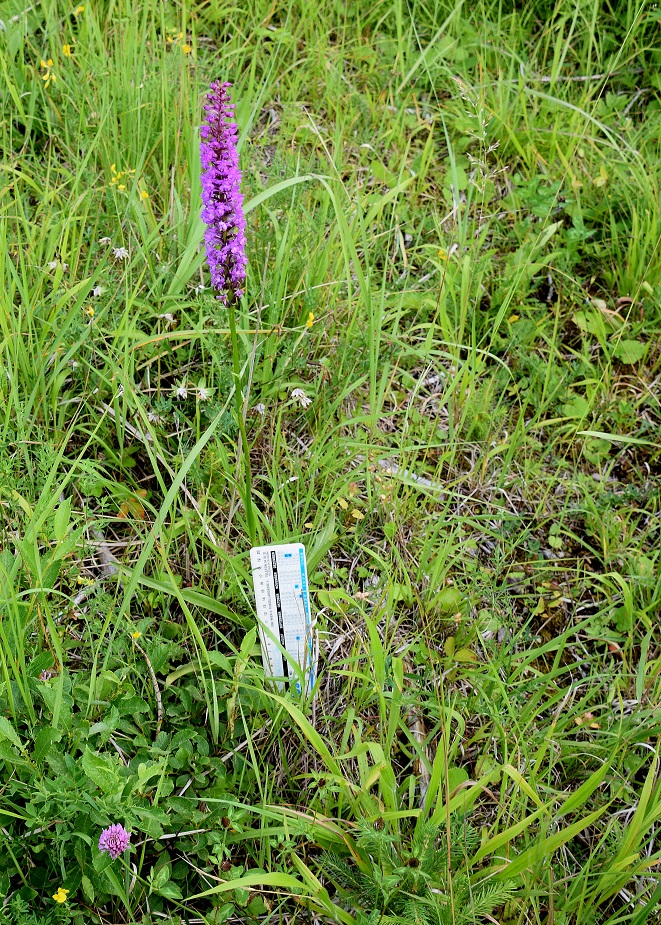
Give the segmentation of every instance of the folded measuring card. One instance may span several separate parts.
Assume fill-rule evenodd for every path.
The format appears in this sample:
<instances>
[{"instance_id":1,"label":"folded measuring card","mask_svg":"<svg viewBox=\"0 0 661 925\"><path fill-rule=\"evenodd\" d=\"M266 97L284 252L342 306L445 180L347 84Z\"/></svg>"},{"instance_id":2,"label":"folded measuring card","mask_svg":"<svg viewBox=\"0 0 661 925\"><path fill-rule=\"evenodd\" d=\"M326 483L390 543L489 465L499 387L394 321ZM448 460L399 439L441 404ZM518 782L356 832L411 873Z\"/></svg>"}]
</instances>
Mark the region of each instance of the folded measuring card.
<instances>
[{"instance_id":1,"label":"folded measuring card","mask_svg":"<svg viewBox=\"0 0 661 925\"><path fill-rule=\"evenodd\" d=\"M251 548L250 554L265 673L282 689L293 682L297 691L309 693L315 685L318 652L316 636L311 617L305 551L303 544L284 544Z\"/></svg>"}]
</instances>

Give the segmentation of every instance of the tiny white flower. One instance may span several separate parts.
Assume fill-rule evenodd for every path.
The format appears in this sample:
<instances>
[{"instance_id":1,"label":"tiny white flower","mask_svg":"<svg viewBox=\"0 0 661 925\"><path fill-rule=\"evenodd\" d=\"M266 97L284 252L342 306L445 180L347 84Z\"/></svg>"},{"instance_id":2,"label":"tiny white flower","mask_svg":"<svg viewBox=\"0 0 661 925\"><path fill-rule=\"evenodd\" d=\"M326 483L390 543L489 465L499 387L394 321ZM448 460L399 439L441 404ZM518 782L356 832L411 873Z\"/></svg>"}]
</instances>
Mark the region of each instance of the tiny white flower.
<instances>
[{"instance_id":1,"label":"tiny white flower","mask_svg":"<svg viewBox=\"0 0 661 925\"><path fill-rule=\"evenodd\" d=\"M176 322L176 317L171 313L167 312L165 313L157 315L159 319L163 319L170 325L174 325Z\"/></svg>"},{"instance_id":2,"label":"tiny white flower","mask_svg":"<svg viewBox=\"0 0 661 925\"><path fill-rule=\"evenodd\" d=\"M160 415L155 412L151 411L147 414L148 421L153 424L158 424L162 423L162 419Z\"/></svg>"},{"instance_id":3,"label":"tiny white flower","mask_svg":"<svg viewBox=\"0 0 661 925\"><path fill-rule=\"evenodd\" d=\"M64 263L63 261L62 266L63 271L64 271L68 270L69 266L65 261Z\"/></svg>"},{"instance_id":4,"label":"tiny white flower","mask_svg":"<svg viewBox=\"0 0 661 925\"><path fill-rule=\"evenodd\" d=\"M127 248L123 247L113 248L113 255L115 260L127 260L129 257L129 252Z\"/></svg>"},{"instance_id":5,"label":"tiny white flower","mask_svg":"<svg viewBox=\"0 0 661 925\"><path fill-rule=\"evenodd\" d=\"M262 417L265 413L266 408L264 404L260 402L254 406L254 411Z\"/></svg>"},{"instance_id":6,"label":"tiny white flower","mask_svg":"<svg viewBox=\"0 0 661 925\"><path fill-rule=\"evenodd\" d=\"M93 288L92 292L92 296L95 297L100 297L103 293L105 291L103 287L99 285Z\"/></svg>"},{"instance_id":7,"label":"tiny white flower","mask_svg":"<svg viewBox=\"0 0 661 925\"><path fill-rule=\"evenodd\" d=\"M54 260L48 263L48 268L53 271L57 268L58 264L58 260Z\"/></svg>"},{"instance_id":8,"label":"tiny white flower","mask_svg":"<svg viewBox=\"0 0 661 925\"><path fill-rule=\"evenodd\" d=\"M211 394L210 390L204 387L200 387L197 392L198 397L199 401L206 401L211 398Z\"/></svg>"},{"instance_id":9,"label":"tiny white flower","mask_svg":"<svg viewBox=\"0 0 661 925\"><path fill-rule=\"evenodd\" d=\"M312 402L312 398L308 397L304 390L297 388L291 392L291 398L299 400L303 408L307 408Z\"/></svg>"},{"instance_id":10,"label":"tiny white flower","mask_svg":"<svg viewBox=\"0 0 661 925\"><path fill-rule=\"evenodd\" d=\"M164 264L160 264L158 268L158 272L162 274L166 273L168 270L168 266Z\"/></svg>"},{"instance_id":11,"label":"tiny white flower","mask_svg":"<svg viewBox=\"0 0 661 925\"><path fill-rule=\"evenodd\" d=\"M188 397L188 388L183 384L177 388L175 392L175 396L179 399L184 400Z\"/></svg>"},{"instance_id":12,"label":"tiny white flower","mask_svg":"<svg viewBox=\"0 0 661 925\"><path fill-rule=\"evenodd\" d=\"M198 295L206 290L206 287L202 284L200 283L194 287L193 291L195 295Z\"/></svg>"},{"instance_id":13,"label":"tiny white flower","mask_svg":"<svg viewBox=\"0 0 661 925\"><path fill-rule=\"evenodd\" d=\"M99 244L102 245L106 246L110 244L111 242L111 238L106 236L99 239Z\"/></svg>"}]
</instances>

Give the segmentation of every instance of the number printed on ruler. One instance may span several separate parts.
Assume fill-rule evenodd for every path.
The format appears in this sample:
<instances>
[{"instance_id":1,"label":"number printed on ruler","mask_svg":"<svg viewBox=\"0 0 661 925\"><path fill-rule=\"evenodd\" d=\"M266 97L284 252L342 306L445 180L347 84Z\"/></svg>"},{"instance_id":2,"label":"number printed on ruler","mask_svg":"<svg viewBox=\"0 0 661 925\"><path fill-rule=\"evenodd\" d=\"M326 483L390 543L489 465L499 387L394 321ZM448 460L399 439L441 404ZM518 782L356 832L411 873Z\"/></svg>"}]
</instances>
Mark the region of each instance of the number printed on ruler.
<instances>
[{"instance_id":1,"label":"number printed on ruler","mask_svg":"<svg viewBox=\"0 0 661 925\"><path fill-rule=\"evenodd\" d=\"M274 546L256 547L251 550L251 562L265 671L269 676L284 679L294 678L296 673L290 662L295 661L304 671L308 690L314 686L314 676L316 664L316 647L311 619L305 556L305 547L301 544L284 544ZM282 655L277 643L289 654L289 660ZM297 680L296 687L301 688Z\"/></svg>"}]
</instances>

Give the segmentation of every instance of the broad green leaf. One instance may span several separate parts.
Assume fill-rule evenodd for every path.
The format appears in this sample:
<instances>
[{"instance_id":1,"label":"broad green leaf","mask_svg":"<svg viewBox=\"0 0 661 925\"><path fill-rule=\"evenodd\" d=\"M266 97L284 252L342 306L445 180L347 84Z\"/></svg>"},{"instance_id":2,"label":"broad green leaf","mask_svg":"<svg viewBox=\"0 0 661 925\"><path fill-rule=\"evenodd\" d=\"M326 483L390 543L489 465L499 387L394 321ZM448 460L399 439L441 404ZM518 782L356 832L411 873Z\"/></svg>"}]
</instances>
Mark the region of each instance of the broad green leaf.
<instances>
[{"instance_id":1,"label":"broad green leaf","mask_svg":"<svg viewBox=\"0 0 661 925\"><path fill-rule=\"evenodd\" d=\"M46 756L52 744L59 741L61 737L61 732L50 726L47 726L40 729L35 738L32 754L32 759L36 764L40 764Z\"/></svg>"},{"instance_id":2,"label":"broad green leaf","mask_svg":"<svg viewBox=\"0 0 661 925\"><path fill-rule=\"evenodd\" d=\"M182 899L182 893L180 887L174 882L170 880L159 887L156 891L160 895L168 899L178 900Z\"/></svg>"},{"instance_id":3,"label":"broad green leaf","mask_svg":"<svg viewBox=\"0 0 661 925\"><path fill-rule=\"evenodd\" d=\"M89 903L93 903L95 898L95 893L93 885L89 878L85 874L82 877L81 883L84 895L86 899Z\"/></svg>"},{"instance_id":4,"label":"broad green leaf","mask_svg":"<svg viewBox=\"0 0 661 925\"><path fill-rule=\"evenodd\" d=\"M433 597L433 604L440 612L448 614L453 614L459 611L462 605L464 598L460 590L455 587L445 587Z\"/></svg>"},{"instance_id":5,"label":"broad green leaf","mask_svg":"<svg viewBox=\"0 0 661 925\"><path fill-rule=\"evenodd\" d=\"M66 537L67 530L69 525L71 513L71 500L67 498L60 504L55 513L53 524L53 535L56 540L60 542Z\"/></svg>"},{"instance_id":6,"label":"broad green leaf","mask_svg":"<svg viewBox=\"0 0 661 925\"><path fill-rule=\"evenodd\" d=\"M235 880L229 880L221 883L201 893L188 897L190 901L216 894L243 888L262 886L266 888L271 887L280 891L284 890L299 895L304 892L302 883L290 874L284 873L263 873L248 874Z\"/></svg>"},{"instance_id":7,"label":"broad green leaf","mask_svg":"<svg viewBox=\"0 0 661 925\"><path fill-rule=\"evenodd\" d=\"M12 724L4 716L0 716L0 736L2 736L9 740L12 744L21 750L23 750L22 743Z\"/></svg>"},{"instance_id":8,"label":"broad green leaf","mask_svg":"<svg viewBox=\"0 0 661 925\"><path fill-rule=\"evenodd\" d=\"M563 415L568 418L581 420L589 414L590 410L590 403L582 396L574 393L563 406Z\"/></svg>"},{"instance_id":9,"label":"broad green leaf","mask_svg":"<svg viewBox=\"0 0 661 925\"><path fill-rule=\"evenodd\" d=\"M171 874L171 865L167 862L156 871L151 880L151 885L152 891L158 891L169 881Z\"/></svg>"},{"instance_id":10,"label":"broad green leaf","mask_svg":"<svg viewBox=\"0 0 661 925\"><path fill-rule=\"evenodd\" d=\"M614 357L624 364L634 364L640 361L646 352L646 345L636 340L620 340L617 344L613 352Z\"/></svg>"},{"instance_id":11,"label":"broad green leaf","mask_svg":"<svg viewBox=\"0 0 661 925\"><path fill-rule=\"evenodd\" d=\"M109 794L117 790L121 784L119 773L119 769L110 758L98 754L86 747L81 760L81 766L87 778L99 787L104 793Z\"/></svg>"}]
</instances>

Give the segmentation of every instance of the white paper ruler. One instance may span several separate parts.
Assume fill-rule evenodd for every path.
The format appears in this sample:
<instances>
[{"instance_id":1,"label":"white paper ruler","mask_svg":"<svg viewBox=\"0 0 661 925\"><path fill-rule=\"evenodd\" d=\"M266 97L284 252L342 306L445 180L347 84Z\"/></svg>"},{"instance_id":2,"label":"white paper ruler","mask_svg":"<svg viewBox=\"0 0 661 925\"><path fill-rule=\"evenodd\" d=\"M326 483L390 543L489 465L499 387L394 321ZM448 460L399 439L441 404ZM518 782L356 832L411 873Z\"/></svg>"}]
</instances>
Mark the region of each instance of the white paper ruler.
<instances>
[{"instance_id":1,"label":"white paper ruler","mask_svg":"<svg viewBox=\"0 0 661 925\"><path fill-rule=\"evenodd\" d=\"M315 687L318 649L310 609L305 549L302 544L285 544L252 548L250 554L265 673L275 680L281 690L293 682L299 694L302 688L299 676L292 663L301 667L305 681L305 694ZM283 658L283 649L287 654Z\"/></svg>"}]
</instances>

